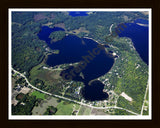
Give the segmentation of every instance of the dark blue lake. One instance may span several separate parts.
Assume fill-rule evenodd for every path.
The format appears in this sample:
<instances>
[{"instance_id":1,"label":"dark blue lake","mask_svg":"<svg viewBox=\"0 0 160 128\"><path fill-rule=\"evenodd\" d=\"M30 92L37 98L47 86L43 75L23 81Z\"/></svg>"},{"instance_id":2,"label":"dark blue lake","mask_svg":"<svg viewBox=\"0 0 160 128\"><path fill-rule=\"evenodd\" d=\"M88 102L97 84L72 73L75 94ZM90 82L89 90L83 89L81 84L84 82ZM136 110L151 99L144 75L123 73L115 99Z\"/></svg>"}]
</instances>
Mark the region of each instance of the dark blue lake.
<instances>
[{"instance_id":1,"label":"dark blue lake","mask_svg":"<svg viewBox=\"0 0 160 128\"><path fill-rule=\"evenodd\" d=\"M59 54L55 54L48 56L47 64L52 67L56 65L68 63L72 63L79 62L84 59L81 57L84 56L89 55L89 53L88 51L92 52L93 49L97 47L98 43L97 43L91 39L83 38L82 39L76 36L74 35L70 35L68 36L67 36L63 39L54 43L47 45L52 49L56 49L60 50ZM108 72L112 66L114 61L112 57L111 59L106 53L105 50L102 50L99 55L95 56L95 58L88 63L86 67L82 72L84 76L85 80L85 81L89 82L91 80L101 76ZM84 45L82 42L82 40L86 43ZM89 58L88 60L90 60Z\"/></svg>"},{"instance_id":2,"label":"dark blue lake","mask_svg":"<svg viewBox=\"0 0 160 128\"><path fill-rule=\"evenodd\" d=\"M103 92L104 84L99 81L100 82L93 82L93 84L89 85L88 84L89 81L99 77L105 74L110 70L113 65L114 61L114 58L110 57L103 48L100 50L99 54L95 55L93 55L93 49L97 48L98 51L99 45L99 44L93 40L92 39L84 38L80 38L74 35L69 35L64 38L61 40L51 44L49 39L50 29L46 29L46 27L42 27L41 31L38 35L40 40L45 40L48 45L51 49L55 49L60 51L59 54L55 54L49 55L46 64L53 67L57 65L69 63L72 63L84 61L84 58L89 61L86 65L84 69L81 69L81 74L82 72L83 76L84 77L80 76L80 73L75 73L74 71L75 76L72 75L72 80L78 81L82 81L85 85L84 89L82 89L82 94L86 100L94 101L95 100L102 100L107 99L108 95L108 94ZM65 70L61 72L61 74L68 73L70 73L74 66L70 66ZM85 56L92 56L92 59L91 59ZM46 30L44 32L43 28L44 29Z\"/></svg>"},{"instance_id":3,"label":"dark blue lake","mask_svg":"<svg viewBox=\"0 0 160 128\"><path fill-rule=\"evenodd\" d=\"M132 39L134 46L136 49L136 50L139 54L143 61L148 65L149 51L149 35L148 20L138 19L136 20L132 23L126 23L124 24L128 27L124 27L122 26L124 30L121 30L121 33L118 35L121 37L128 37ZM139 25L137 24L140 23ZM143 26L141 25L144 24Z\"/></svg>"},{"instance_id":4,"label":"dark blue lake","mask_svg":"<svg viewBox=\"0 0 160 128\"><path fill-rule=\"evenodd\" d=\"M85 98L85 99L91 101L89 100L93 101L104 100L108 98L108 94L104 92L103 93L104 85L104 84L97 80L96 80L92 82L90 86L86 86L83 88L82 88L81 92Z\"/></svg>"},{"instance_id":5,"label":"dark blue lake","mask_svg":"<svg viewBox=\"0 0 160 128\"><path fill-rule=\"evenodd\" d=\"M70 14L69 15L73 16L71 17L82 16L88 16L88 15L86 11L72 11L68 13Z\"/></svg>"}]
</instances>

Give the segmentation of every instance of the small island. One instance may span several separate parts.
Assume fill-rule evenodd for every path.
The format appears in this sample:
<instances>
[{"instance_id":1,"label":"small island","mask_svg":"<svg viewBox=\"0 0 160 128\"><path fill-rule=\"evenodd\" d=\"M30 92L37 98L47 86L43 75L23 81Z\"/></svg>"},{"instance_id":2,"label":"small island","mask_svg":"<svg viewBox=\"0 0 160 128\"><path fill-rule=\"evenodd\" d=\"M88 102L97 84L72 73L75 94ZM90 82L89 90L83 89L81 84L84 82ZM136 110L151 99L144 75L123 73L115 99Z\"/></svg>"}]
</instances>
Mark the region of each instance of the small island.
<instances>
[{"instance_id":1,"label":"small island","mask_svg":"<svg viewBox=\"0 0 160 128\"><path fill-rule=\"evenodd\" d=\"M49 37L50 39L51 37L51 42L49 43L51 43L61 40L65 37L65 32L63 31L55 31L51 33Z\"/></svg>"}]
</instances>

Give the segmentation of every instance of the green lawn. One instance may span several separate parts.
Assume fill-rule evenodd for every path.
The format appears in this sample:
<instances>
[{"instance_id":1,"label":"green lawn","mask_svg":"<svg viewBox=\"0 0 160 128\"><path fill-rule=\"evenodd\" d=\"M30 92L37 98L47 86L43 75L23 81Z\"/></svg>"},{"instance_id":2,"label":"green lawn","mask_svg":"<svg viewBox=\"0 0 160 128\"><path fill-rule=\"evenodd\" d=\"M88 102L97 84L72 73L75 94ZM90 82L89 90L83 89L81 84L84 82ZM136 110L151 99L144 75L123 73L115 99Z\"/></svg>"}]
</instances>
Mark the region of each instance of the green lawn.
<instances>
[{"instance_id":1,"label":"green lawn","mask_svg":"<svg viewBox=\"0 0 160 128\"><path fill-rule=\"evenodd\" d=\"M45 65L40 64L37 66L33 67L31 71L30 70L29 82L34 86L38 88L47 92L49 92L54 94L58 94L58 95L62 93L63 89L63 86L60 81L62 81L62 79L60 75L59 75L61 71L62 70L51 70L51 71L47 69L44 69L43 66Z\"/></svg>"},{"instance_id":2,"label":"green lawn","mask_svg":"<svg viewBox=\"0 0 160 128\"><path fill-rule=\"evenodd\" d=\"M79 115L90 115L91 113L91 108L85 107L86 106L81 106L80 110L78 114Z\"/></svg>"},{"instance_id":3,"label":"green lawn","mask_svg":"<svg viewBox=\"0 0 160 128\"><path fill-rule=\"evenodd\" d=\"M37 105L39 106L34 106L34 107L32 111L32 115L43 115L49 106L51 106L58 107L56 106L60 103L57 102L57 98L53 97L49 98L51 99L46 98L48 99L42 100L40 104Z\"/></svg>"},{"instance_id":4,"label":"green lawn","mask_svg":"<svg viewBox=\"0 0 160 128\"><path fill-rule=\"evenodd\" d=\"M36 98L39 98L44 100L45 98L45 94L41 93L37 91L34 91L34 93L33 91L31 95L36 96Z\"/></svg>"},{"instance_id":5,"label":"green lawn","mask_svg":"<svg viewBox=\"0 0 160 128\"><path fill-rule=\"evenodd\" d=\"M51 71L47 69L43 69L42 67L46 65L40 64L32 68L32 71L31 69L29 79L31 84L35 86L34 81L37 79L42 80L44 83L44 85L53 85L53 83L55 84L57 83L62 79L59 75L61 71L62 70L59 70Z\"/></svg>"},{"instance_id":6,"label":"green lawn","mask_svg":"<svg viewBox=\"0 0 160 128\"><path fill-rule=\"evenodd\" d=\"M115 113L112 115L135 115L124 110L119 109L115 109Z\"/></svg>"},{"instance_id":7,"label":"green lawn","mask_svg":"<svg viewBox=\"0 0 160 128\"><path fill-rule=\"evenodd\" d=\"M73 110L73 105L75 104L71 103L67 102L69 101L62 101L57 105L57 109L58 109L55 115L71 115Z\"/></svg>"}]
</instances>

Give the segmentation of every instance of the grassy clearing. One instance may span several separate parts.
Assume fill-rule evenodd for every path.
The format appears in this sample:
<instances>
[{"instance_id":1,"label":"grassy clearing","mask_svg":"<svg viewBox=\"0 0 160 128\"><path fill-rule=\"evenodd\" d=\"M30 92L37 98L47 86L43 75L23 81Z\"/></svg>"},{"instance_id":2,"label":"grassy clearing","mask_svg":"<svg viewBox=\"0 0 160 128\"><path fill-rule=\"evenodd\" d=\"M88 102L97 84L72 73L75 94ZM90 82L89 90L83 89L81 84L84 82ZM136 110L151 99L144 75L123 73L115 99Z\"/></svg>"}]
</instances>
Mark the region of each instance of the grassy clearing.
<instances>
[{"instance_id":1,"label":"grassy clearing","mask_svg":"<svg viewBox=\"0 0 160 128\"><path fill-rule=\"evenodd\" d=\"M80 106L79 104L75 104L75 109L78 110Z\"/></svg>"},{"instance_id":2,"label":"grassy clearing","mask_svg":"<svg viewBox=\"0 0 160 128\"><path fill-rule=\"evenodd\" d=\"M61 70L46 69L42 66L46 66L42 63L32 68L32 70L30 72L29 80L31 84L38 88L47 92L49 92L55 94L61 95L63 89L63 85L61 83L62 79L60 75L59 75L61 71Z\"/></svg>"},{"instance_id":3,"label":"grassy clearing","mask_svg":"<svg viewBox=\"0 0 160 128\"><path fill-rule=\"evenodd\" d=\"M57 107L58 104L57 99L58 98L52 97L51 96L49 100L48 98L42 101L41 102L39 105L34 107L32 111L32 114L35 115L43 115L48 107L51 106Z\"/></svg>"},{"instance_id":4,"label":"grassy clearing","mask_svg":"<svg viewBox=\"0 0 160 128\"><path fill-rule=\"evenodd\" d=\"M74 104L67 101L62 101L57 105L57 109L58 109L55 115L71 115L73 110L73 106Z\"/></svg>"},{"instance_id":5,"label":"grassy clearing","mask_svg":"<svg viewBox=\"0 0 160 128\"><path fill-rule=\"evenodd\" d=\"M46 85L52 85L53 83L57 83L61 77L59 75L61 71L59 70L52 71L54 70L50 71L52 70L43 69L44 64L43 66L43 64L40 64L38 65L31 69L33 70L30 71L30 75L29 79L30 77L30 81L33 85L35 79L39 79L43 81L45 84Z\"/></svg>"},{"instance_id":6,"label":"grassy clearing","mask_svg":"<svg viewBox=\"0 0 160 128\"><path fill-rule=\"evenodd\" d=\"M131 113L124 110L118 109L113 110L116 112L112 115L135 115Z\"/></svg>"},{"instance_id":7,"label":"grassy clearing","mask_svg":"<svg viewBox=\"0 0 160 128\"><path fill-rule=\"evenodd\" d=\"M94 109L93 107L91 114L92 115L109 115L103 111L105 110L98 109Z\"/></svg>"},{"instance_id":8,"label":"grassy clearing","mask_svg":"<svg viewBox=\"0 0 160 128\"><path fill-rule=\"evenodd\" d=\"M82 105L78 114L79 115L90 115L91 111L91 108L83 106Z\"/></svg>"},{"instance_id":9,"label":"grassy clearing","mask_svg":"<svg viewBox=\"0 0 160 128\"><path fill-rule=\"evenodd\" d=\"M86 28L82 27L78 28L80 29L77 29L73 30L67 32L70 34L76 34L76 35L83 32L84 33L89 33L88 29L87 31Z\"/></svg>"},{"instance_id":10,"label":"grassy clearing","mask_svg":"<svg viewBox=\"0 0 160 128\"><path fill-rule=\"evenodd\" d=\"M130 102L123 97L120 96L118 100L117 105L119 107L125 108L137 113L139 113L139 105L137 108L135 107L137 102L135 101Z\"/></svg>"},{"instance_id":11,"label":"grassy clearing","mask_svg":"<svg viewBox=\"0 0 160 128\"><path fill-rule=\"evenodd\" d=\"M37 100L39 98L44 100L45 98L45 94L41 93L37 91L34 91L34 93L33 91L31 95L36 96Z\"/></svg>"},{"instance_id":12,"label":"grassy clearing","mask_svg":"<svg viewBox=\"0 0 160 128\"><path fill-rule=\"evenodd\" d=\"M41 65L43 64L40 64L32 68L32 70L30 72L30 77L29 77L31 81L31 83L34 79L35 78L37 77L37 74L42 73L42 71L38 69L43 66Z\"/></svg>"}]
</instances>

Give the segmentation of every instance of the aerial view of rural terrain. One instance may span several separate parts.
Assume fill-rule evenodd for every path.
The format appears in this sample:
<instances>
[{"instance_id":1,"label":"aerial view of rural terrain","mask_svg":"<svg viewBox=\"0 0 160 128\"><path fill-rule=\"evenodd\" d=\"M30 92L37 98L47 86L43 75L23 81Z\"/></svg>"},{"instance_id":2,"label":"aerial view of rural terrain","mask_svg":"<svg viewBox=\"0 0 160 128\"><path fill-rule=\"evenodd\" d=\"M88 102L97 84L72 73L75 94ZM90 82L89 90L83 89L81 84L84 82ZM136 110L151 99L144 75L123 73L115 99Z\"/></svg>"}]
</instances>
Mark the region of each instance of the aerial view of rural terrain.
<instances>
[{"instance_id":1,"label":"aerial view of rural terrain","mask_svg":"<svg viewBox=\"0 0 160 128\"><path fill-rule=\"evenodd\" d=\"M11 12L11 76L10 75L11 83L10 87L11 89L11 100L10 107L12 116L22 115L41 116L49 115L53 117L64 116L70 116L74 117L83 116L103 116L103 117L119 115L124 116L144 116L149 115L149 46L149 12L145 11L61 11L22 11L20 10Z\"/></svg>"}]
</instances>

